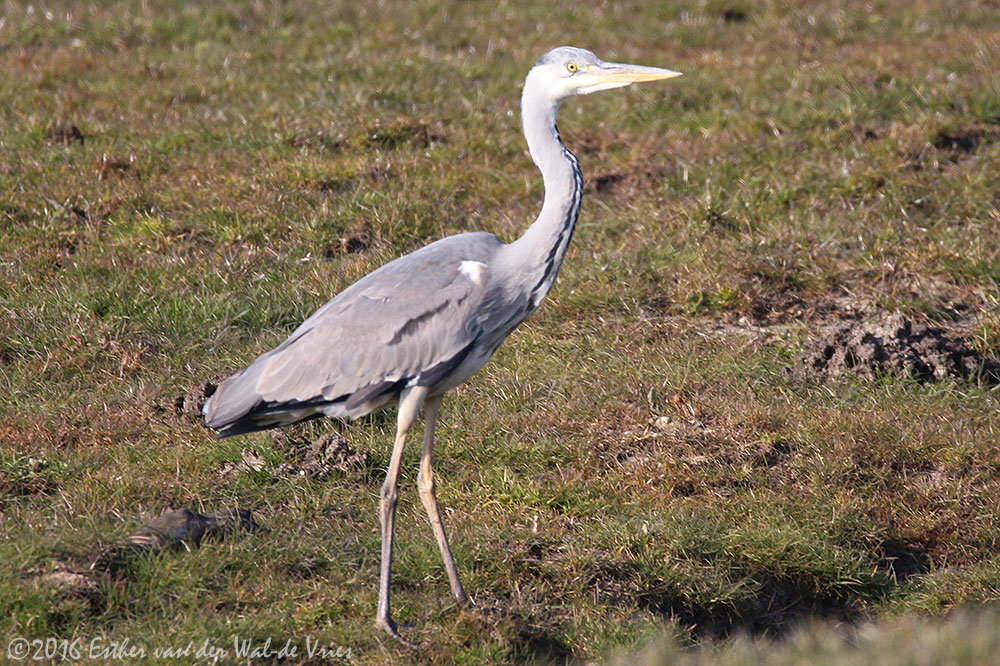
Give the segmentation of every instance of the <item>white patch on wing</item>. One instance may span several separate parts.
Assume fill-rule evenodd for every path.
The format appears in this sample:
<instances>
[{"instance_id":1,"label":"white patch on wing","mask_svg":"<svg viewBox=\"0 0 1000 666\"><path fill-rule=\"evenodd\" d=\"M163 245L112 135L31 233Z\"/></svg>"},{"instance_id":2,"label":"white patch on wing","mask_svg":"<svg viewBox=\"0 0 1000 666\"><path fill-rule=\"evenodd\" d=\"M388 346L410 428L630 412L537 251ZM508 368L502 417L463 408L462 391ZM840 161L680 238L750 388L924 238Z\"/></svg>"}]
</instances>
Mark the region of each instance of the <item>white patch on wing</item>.
<instances>
[{"instance_id":1,"label":"white patch on wing","mask_svg":"<svg viewBox=\"0 0 1000 666\"><path fill-rule=\"evenodd\" d=\"M484 273L487 267L485 263L468 260L460 262L459 271L470 279L474 283L478 286L482 286Z\"/></svg>"}]
</instances>

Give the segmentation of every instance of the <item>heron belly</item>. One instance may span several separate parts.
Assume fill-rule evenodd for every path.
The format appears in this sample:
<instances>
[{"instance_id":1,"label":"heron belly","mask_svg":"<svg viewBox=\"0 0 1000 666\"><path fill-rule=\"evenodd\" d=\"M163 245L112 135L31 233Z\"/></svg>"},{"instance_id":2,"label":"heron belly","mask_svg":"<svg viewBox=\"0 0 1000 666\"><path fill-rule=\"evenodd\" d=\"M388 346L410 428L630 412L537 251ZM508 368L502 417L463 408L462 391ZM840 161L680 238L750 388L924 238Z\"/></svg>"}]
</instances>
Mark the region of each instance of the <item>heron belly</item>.
<instances>
[{"instance_id":1,"label":"heron belly","mask_svg":"<svg viewBox=\"0 0 1000 666\"><path fill-rule=\"evenodd\" d=\"M477 347L471 351L455 369L440 382L431 389L431 395L440 395L465 382L482 369L492 356L497 347Z\"/></svg>"},{"instance_id":2,"label":"heron belly","mask_svg":"<svg viewBox=\"0 0 1000 666\"><path fill-rule=\"evenodd\" d=\"M395 401L398 397L398 393L385 393L353 408L347 408L345 401L331 403L323 407L321 411L328 417L341 419L354 420L375 412L395 405Z\"/></svg>"}]
</instances>

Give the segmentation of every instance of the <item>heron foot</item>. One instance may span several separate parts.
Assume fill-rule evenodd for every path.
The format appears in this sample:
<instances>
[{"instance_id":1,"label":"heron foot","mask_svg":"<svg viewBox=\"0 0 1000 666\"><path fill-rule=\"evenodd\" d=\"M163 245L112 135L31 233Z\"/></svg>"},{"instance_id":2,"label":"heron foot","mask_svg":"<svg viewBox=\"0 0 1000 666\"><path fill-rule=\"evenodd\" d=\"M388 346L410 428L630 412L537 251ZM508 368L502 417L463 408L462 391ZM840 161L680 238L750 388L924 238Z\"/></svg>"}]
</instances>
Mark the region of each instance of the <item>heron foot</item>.
<instances>
[{"instance_id":1,"label":"heron foot","mask_svg":"<svg viewBox=\"0 0 1000 666\"><path fill-rule=\"evenodd\" d=\"M400 626L390 617L376 619L376 625L384 630L390 636L402 645L411 650L415 650L419 648L418 644L412 642L403 637L400 633ZM407 629L410 627L402 627Z\"/></svg>"}]
</instances>

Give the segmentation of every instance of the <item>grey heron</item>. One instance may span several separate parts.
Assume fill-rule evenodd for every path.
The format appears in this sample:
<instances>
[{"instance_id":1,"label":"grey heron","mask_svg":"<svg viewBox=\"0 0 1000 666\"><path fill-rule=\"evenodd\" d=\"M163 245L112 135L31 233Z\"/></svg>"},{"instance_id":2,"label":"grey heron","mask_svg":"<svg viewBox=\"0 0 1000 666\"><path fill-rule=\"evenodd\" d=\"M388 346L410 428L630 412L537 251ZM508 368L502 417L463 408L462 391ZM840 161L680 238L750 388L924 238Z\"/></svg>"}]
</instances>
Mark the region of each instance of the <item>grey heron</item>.
<instances>
[{"instance_id":1,"label":"grey heron","mask_svg":"<svg viewBox=\"0 0 1000 666\"><path fill-rule=\"evenodd\" d=\"M392 405L398 405L395 441L381 494L380 509L382 548L376 624L405 644L390 613L390 585L398 474L407 434L423 407L425 418L422 452L417 481L419 493L441 553L453 596L463 606L470 602L458 576L436 499L432 461L435 427L444 394L478 372L512 331L537 309L556 279L577 221L583 192L583 179L578 160L561 141L557 125L558 108L565 98L680 75L668 69L605 62L583 48L559 47L540 57L526 77L521 103L523 128L531 157L542 174L546 195L539 215L520 238L506 245L491 233L477 232L449 236L386 264L348 287L305 320L280 346L258 357L250 366L225 380L204 406L205 426L219 430L219 438L291 424L322 416L355 419Z\"/></svg>"}]
</instances>

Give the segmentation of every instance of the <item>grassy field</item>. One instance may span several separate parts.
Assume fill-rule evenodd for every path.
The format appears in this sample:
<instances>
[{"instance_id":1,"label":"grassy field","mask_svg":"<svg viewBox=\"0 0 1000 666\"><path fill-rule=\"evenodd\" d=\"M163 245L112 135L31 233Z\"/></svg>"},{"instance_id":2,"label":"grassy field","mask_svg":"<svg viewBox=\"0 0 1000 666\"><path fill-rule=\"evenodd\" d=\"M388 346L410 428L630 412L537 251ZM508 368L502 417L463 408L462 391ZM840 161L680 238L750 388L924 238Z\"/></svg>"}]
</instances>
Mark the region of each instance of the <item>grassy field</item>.
<instances>
[{"instance_id":1,"label":"grassy field","mask_svg":"<svg viewBox=\"0 0 1000 666\"><path fill-rule=\"evenodd\" d=\"M994 2L682 1L667 3L414 2L389 6L317 1L193 3L131 0L0 4L0 635L163 647L208 644L233 649L233 635L248 641L350 647L352 663L492 663L597 660L644 650L644 658L692 663L862 663L879 645L969 664L997 651L996 615L963 610L1000 599L1000 398L996 389L951 380L927 385L893 376L818 385L789 371L812 337L833 321L895 312L945 328L984 354L1000 357L1000 15ZM452 604L443 567L415 491L417 446L404 455L394 583L395 615L425 647L411 654L374 630L379 534L376 506L394 424L391 413L349 425L315 423L290 429L300 439L337 429L368 462L319 482L278 474L290 451L267 432L215 442L196 420L175 412L175 400L270 349L326 299L378 265L444 235L484 229L512 241L541 205L542 187L520 135L518 104L522 78L539 54L562 43L587 47L605 58L680 69L684 78L570 101L561 112L562 137L580 157L588 185L580 224L555 291L477 377L447 398L438 430L438 490L465 588L490 615L462 613ZM248 507L264 528L132 560L112 574L88 571L94 557L170 507L208 512ZM260 469L219 473L252 452ZM850 637L846 627L873 620L882 628ZM56 570L83 573L60 585ZM297 661L344 663L331 655Z\"/></svg>"}]
</instances>

